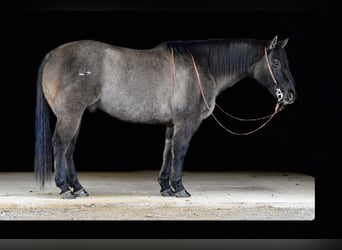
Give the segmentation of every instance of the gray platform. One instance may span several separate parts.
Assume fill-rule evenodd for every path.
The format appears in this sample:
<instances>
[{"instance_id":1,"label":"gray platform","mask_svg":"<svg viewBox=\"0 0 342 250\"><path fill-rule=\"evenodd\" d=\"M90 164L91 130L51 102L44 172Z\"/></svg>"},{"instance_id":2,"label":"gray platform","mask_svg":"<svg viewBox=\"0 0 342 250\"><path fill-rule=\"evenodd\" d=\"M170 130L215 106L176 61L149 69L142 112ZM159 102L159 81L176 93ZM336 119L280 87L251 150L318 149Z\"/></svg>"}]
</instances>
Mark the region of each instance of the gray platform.
<instances>
[{"instance_id":1,"label":"gray platform","mask_svg":"<svg viewBox=\"0 0 342 250\"><path fill-rule=\"evenodd\" d=\"M40 190L34 179L34 173L0 173L0 220L313 220L315 212L315 189L314 178L310 176L296 173L272 172L224 172L196 173L184 172L183 180L188 191L193 195L189 198L161 197L159 193L159 186L157 182L158 171L141 171L137 172L79 172L79 179L91 196L72 200L62 200L53 182L44 190Z\"/></svg>"}]
</instances>

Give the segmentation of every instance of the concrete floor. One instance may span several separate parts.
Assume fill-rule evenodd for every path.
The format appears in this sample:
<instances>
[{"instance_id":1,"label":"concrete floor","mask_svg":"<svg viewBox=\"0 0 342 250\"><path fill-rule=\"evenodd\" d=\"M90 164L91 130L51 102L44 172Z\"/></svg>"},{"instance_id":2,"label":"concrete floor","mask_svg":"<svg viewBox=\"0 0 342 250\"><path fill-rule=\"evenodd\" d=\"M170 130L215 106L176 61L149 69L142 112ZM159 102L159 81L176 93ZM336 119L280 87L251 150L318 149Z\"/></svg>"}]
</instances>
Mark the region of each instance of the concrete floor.
<instances>
[{"instance_id":1,"label":"concrete floor","mask_svg":"<svg viewBox=\"0 0 342 250\"><path fill-rule=\"evenodd\" d=\"M52 182L45 190L40 190L34 179L34 173L0 173L0 220L313 220L315 207L315 189L314 178L310 176L296 173L272 172L228 172L196 173L184 172L183 182L188 191L193 195L189 198L162 197L159 193L159 186L157 182L158 171L141 171L137 172L80 172L78 176L83 186L89 192L90 196L71 200L64 200L59 197L59 191Z\"/></svg>"}]
</instances>

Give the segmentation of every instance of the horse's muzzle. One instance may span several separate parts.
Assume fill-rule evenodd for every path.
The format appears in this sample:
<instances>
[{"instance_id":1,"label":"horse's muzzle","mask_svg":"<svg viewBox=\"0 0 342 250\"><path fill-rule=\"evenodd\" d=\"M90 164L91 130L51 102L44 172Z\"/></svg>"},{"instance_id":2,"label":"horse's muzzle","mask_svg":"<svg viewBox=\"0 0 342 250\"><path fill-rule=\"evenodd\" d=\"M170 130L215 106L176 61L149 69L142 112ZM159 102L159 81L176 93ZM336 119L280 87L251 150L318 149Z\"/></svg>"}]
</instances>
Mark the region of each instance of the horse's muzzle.
<instances>
[{"instance_id":1,"label":"horse's muzzle","mask_svg":"<svg viewBox=\"0 0 342 250\"><path fill-rule=\"evenodd\" d=\"M292 104L295 100L296 99L296 95L294 91L290 90L285 93L284 94L283 98L281 102L286 105L288 104Z\"/></svg>"}]
</instances>

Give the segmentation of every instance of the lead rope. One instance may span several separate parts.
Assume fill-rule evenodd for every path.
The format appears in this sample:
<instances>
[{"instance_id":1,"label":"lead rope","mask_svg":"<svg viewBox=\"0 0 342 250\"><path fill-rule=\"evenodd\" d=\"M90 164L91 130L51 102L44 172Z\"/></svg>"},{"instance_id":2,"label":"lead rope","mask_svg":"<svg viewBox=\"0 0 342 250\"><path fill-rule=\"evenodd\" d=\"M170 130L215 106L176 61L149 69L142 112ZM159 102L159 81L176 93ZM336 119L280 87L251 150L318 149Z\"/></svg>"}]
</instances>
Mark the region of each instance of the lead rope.
<instances>
[{"instance_id":1,"label":"lead rope","mask_svg":"<svg viewBox=\"0 0 342 250\"><path fill-rule=\"evenodd\" d=\"M234 119L242 121L255 121L267 119L264 123L257 128L251 131L243 133L236 132L232 131L224 126L212 112L211 115L218 124L220 126L225 130L230 133L234 135L249 135L256 132L261 129L268 124L275 115L282 110L286 106L280 105L278 102L276 105L273 113L267 116L261 117L259 118L245 119L234 116L223 110L219 105L215 103L215 106L219 108L223 113ZM210 107L205 97L203 88L199 73L197 68L196 63L192 55L188 49L188 52L191 57L193 63L199 86L202 98L209 112L210 112ZM176 77L174 59L174 51L172 47L171 48L171 64L173 76L174 92L176 88ZM265 55L267 66L273 81L275 83L275 87L277 87L277 82L271 69L268 61L266 47L265 50Z\"/></svg>"},{"instance_id":2,"label":"lead rope","mask_svg":"<svg viewBox=\"0 0 342 250\"><path fill-rule=\"evenodd\" d=\"M215 106L219 109L220 109L221 112L230 117L234 119L239 121L250 122L263 120L269 118L272 114L265 116L257 118L241 118L233 115L227 112L221 107L216 103L215 102Z\"/></svg>"},{"instance_id":3,"label":"lead rope","mask_svg":"<svg viewBox=\"0 0 342 250\"><path fill-rule=\"evenodd\" d=\"M261 129L268 123L269 123L274 116L278 113L280 106L280 105L278 102L275 107L274 111L268 118L264 123L257 128L251 131L243 133L240 133L232 131L223 125L212 112L211 115L220 126L225 130L230 133L234 135L249 135L256 132ZM196 64L196 63L192 55L189 51L194 67L198 81L198 82L200 89L201 94L205 104L209 112L210 112L210 108L206 99L204 93L201 80L200 77ZM223 113L227 113L227 114L229 113L225 112ZM259 119L261 118L256 118Z\"/></svg>"},{"instance_id":4,"label":"lead rope","mask_svg":"<svg viewBox=\"0 0 342 250\"><path fill-rule=\"evenodd\" d=\"M227 112L216 103L215 102L215 106L219 108L221 111L221 112L230 117L236 120L246 122L250 122L263 120L271 117L274 114L272 114L257 118L250 118L248 119L240 118L231 114L230 114ZM271 68L271 66L268 59L266 46L264 49L264 51L267 68L271 76L272 80L274 83L276 89L278 89L278 83ZM285 105L281 105L283 106L277 105L280 107L276 107L277 112L278 112L282 110L287 106ZM275 92L278 93L278 90Z\"/></svg>"},{"instance_id":5,"label":"lead rope","mask_svg":"<svg viewBox=\"0 0 342 250\"><path fill-rule=\"evenodd\" d=\"M215 102L215 106L219 108L224 114L234 119L241 121L251 122L252 121L257 121L266 119L272 116L273 114L257 118L252 118L246 119L237 117L227 112L217 104ZM274 82L276 91L277 91L277 86L278 84L273 72L270 66L269 59L268 61L267 50L265 46L264 51L264 53L267 67L273 82ZM282 110L287 106L283 105L279 108L278 112Z\"/></svg>"}]
</instances>

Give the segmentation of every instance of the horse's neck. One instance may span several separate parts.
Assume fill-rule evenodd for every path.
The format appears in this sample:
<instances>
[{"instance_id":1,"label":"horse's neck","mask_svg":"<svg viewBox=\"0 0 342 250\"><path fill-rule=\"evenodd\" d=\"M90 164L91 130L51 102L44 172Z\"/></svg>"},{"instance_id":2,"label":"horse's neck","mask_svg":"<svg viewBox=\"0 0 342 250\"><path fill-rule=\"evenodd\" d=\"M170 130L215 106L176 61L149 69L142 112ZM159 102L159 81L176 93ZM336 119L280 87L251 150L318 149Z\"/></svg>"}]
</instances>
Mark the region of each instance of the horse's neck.
<instances>
[{"instance_id":1,"label":"horse's neck","mask_svg":"<svg viewBox=\"0 0 342 250\"><path fill-rule=\"evenodd\" d=\"M218 85L218 89L219 89L218 93L220 93L226 89L231 87L238 83L239 81L248 76L249 76L249 74L246 70L246 72L235 73L219 77L216 78L216 84Z\"/></svg>"},{"instance_id":2,"label":"horse's neck","mask_svg":"<svg viewBox=\"0 0 342 250\"><path fill-rule=\"evenodd\" d=\"M218 93L219 93L228 88L233 86L237 83L244 78L248 76L252 76L250 69L253 64L259 60L262 56L262 43L259 41L237 41L239 40L228 43L214 46L210 51L210 57L212 61L209 64L210 69L216 82L218 89Z\"/></svg>"}]
</instances>

